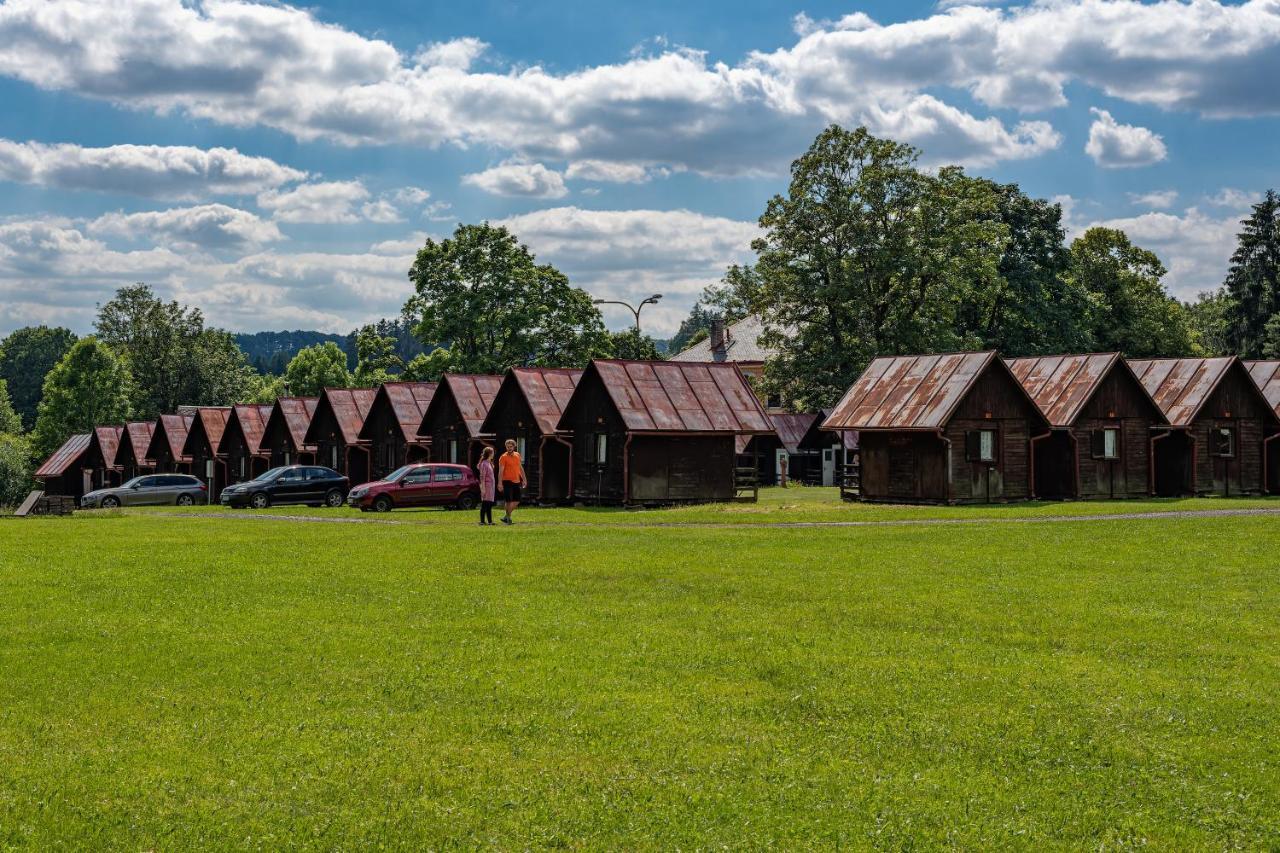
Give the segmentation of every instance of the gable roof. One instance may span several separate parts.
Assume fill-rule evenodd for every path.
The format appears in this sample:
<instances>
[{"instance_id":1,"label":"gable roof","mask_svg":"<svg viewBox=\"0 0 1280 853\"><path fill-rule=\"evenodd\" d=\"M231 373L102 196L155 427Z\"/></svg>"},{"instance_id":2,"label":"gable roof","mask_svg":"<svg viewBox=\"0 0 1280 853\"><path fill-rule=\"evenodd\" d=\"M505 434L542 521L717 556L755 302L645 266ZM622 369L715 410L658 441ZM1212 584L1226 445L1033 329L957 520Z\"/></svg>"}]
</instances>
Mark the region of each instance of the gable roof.
<instances>
[{"instance_id":1,"label":"gable roof","mask_svg":"<svg viewBox=\"0 0 1280 853\"><path fill-rule=\"evenodd\" d=\"M817 413L777 413L768 415L781 444L788 452L793 454L798 452L802 441L817 421L821 420L821 415Z\"/></svg>"},{"instance_id":2,"label":"gable roof","mask_svg":"<svg viewBox=\"0 0 1280 853\"><path fill-rule=\"evenodd\" d=\"M612 360L592 360L578 384L575 399L591 374L598 377L628 431L654 433L738 433L767 434L774 431L771 423L740 369L734 363L708 363Z\"/></svg>"},{"instance_id":3,"label":"gable roof","mask_svg":"<svg viewBox=\"0 0 1280 853\"><path fill-rule=\"evenodd\" d=\"M1235 356L1213 358L1131 359L1128 362L1140 381L1173 426L1186 426L1193 422L1201 409L1237 360Z\"/></svg>"},{"instance_id":4,"label":"gable roof","mask_svg":"<svg viewBox=\"0 0 1280 853\"><path fill-rule=\"evenodd\" d=\"M1007 359L1006 363L1052 427L1066 427L1073 424L1085 407L1114 369L1124 371L1134 380L1146 400L1163 420L1163 413L1124 359L1117 352L1107 353L1056 355Z\"/></svg>"},{"instance_id":5,"label":"gable roof","mask_svg":"<svg viewBox=\"0 0 1280 853\"><path fill-rule=\"evenodd\" d=\"M759 340L764 331L764 326L760 316L750 315L725 327L725 345L722 351L712 351L710 336L669 357L671 361L694 362L762 362L776 354L776 350L762 345Z\"/></svg>"},{"instance_id":6,"label":"gable roof","mask_svg":"<svg viewBox=\"0 0 1280 853\"><path fill-rule=\"evenodd\" d=\"M100 426L94 428L90 438L90 447L96 444L100 455L106 468L111 469L116 468L116 457L119 449L124 428L119 426Z\"/></svg>"},{"instance_id":7,"label":"gable roof","mask_svg":"<svg viewBox=\"0 0 1280 853\"><path fill-rule=\"evenodd\" d=\"M196 411L192 424L183 447L184 454L194 456L196 441L199 436L203 435L206 445L214 455L218 455L221 438L231 414L231 407L199 407Z\"/></svg>"},{"instance_id":8,"label":"gable roof","mask_svg":"<svg viewBox=\"0 0 1280 853\"><path fill-rule=\"evenodd\" d=\"M431 401L424 410L416 432L420 436L428 434L430 430L428 422L434 409L444 405L444 400L451 398L458 410L469 436L474 438L480 435L482 425L503 382L503 377L491 375L445 374Z\"/></svg>"},{"instance_id":9,"label":"gable roof","mask_svg":"<svg viewBox=\"0 0 1280 853\"><path fill-rule=\"evenodd\" d=\"M141 467L146 467L146 463L151 462L147 455L155 427L155 421L142 421L138 422L129 422L125 425L121 443L117 449L117 459L126 446L132 456L135 464Z\"/></svg>"},{"instance_id":10,"label":"gable roof","mask_svg":"<svg viewBox=\"0 0 1280 853\"><path fill-rule=\"evenodd\" d=\"M89 447L91 436L90 432L71 436L40 467L33 475L37 478L52 478L62 476L82 457Z\"/></svg>"},{"instance_id":11,"label":"gable roof","mask_svg":"<svg viewBox=\"0 0 1280 853\"><path fill-rule=\"evenodd\" d=\"M956 408L985 372L991 368L1004 371L1035 412L1040 413L1034 402L994 351L965 353L879 357L873 360L845 394L823 424L824 429L936 430L946 426Z\"/></svg>"},{"instance_id":12,"label":"gable roof","mask_svg":"<svg viewBox=\"0 0 1280 853\"><path fill-rule=\"evenodd\" d=\"M385 398L385 405L389 405L406 442L417 443L417 432L438 386L436 382L388 382L379 386L374 402L370 406L370 410L377 406L379 400ZM360 439L367 440L373 437L367 434L368 421L367 414L359 434Z\"/></svg>"},{"instance_id":13,"label":"gable roof","mask_svg":"<svg viewBox=\"0 0 1280 853\"><path fill-rule=\"evenodd\" d=\"M146 456L151 459L158 459L157 452L162 446L160 442L162 436L167 444L171 457L177 462L190 462L190 457L183 453L187 435L195 416L187 414L162 414L157 420Z\"/></svg>"},{"instance_id":14,"label":"gable roof","mask_svg":"<svg viewBox=\"0 0 1280 853\"><path fill-rule=\"evenodd\" d=\"M547 436L555 434L561 416L583 373L582 369L538 367L517 367L509 370L491 404L489 412L480 428L481 433L493 434L496 428L490 421L496 408L497 401L505 394L517 393L521 395L533 416L542 435Z\"/></svg>"},{"instance_id":15,"label":"gable roof","mask_svg":"<svg viewBox=\"0 0 1280 853\"><path fill-rule=\"evenodd\" d=\"M222 456L230 451L222 446L234 432L238 432L243 438L250 454L256 455L260 453L261 440L265 430L266 422L274 408L274 404L235 404L232 409L217 448L217 453Z\"/></svg>"},{"instance_id":16,"label":"gable roof","mask_svg":"<svg viewBox=\"0 0 1280 853\"><path fill-rule=\"evenodd\" d=\"M308 448L305 439L308 428L319 401L319 397L282 397L277 400L264 426L264 435L272 430L275 423L282 418L286 431L286 435L292 448L297 451Z\"/></svg>"},{"instance_id":17,"label":"gable roof","mask_svg":"<svg viewBox=\"0 0 1280 853\"><path fill-rule=\"evenodd\" d=\"M307 444L315 445L320 437L313 434L326 412L336 422L345 444L355 444L359 442L360 431L377 395L377 387L350 389L327 388L323 390L304 439Z\"/></svg>"},{"instance_id":18,"label":"gable roof","mask_svg":"<svg viewBox=\"0 0 1280 853\"><path fill-rule=\"evenodd\" d=\"M1245 361L1244 363L1255 384L1274 411L1280 416L1280 360Z\"/></svg>"}]
</instances>

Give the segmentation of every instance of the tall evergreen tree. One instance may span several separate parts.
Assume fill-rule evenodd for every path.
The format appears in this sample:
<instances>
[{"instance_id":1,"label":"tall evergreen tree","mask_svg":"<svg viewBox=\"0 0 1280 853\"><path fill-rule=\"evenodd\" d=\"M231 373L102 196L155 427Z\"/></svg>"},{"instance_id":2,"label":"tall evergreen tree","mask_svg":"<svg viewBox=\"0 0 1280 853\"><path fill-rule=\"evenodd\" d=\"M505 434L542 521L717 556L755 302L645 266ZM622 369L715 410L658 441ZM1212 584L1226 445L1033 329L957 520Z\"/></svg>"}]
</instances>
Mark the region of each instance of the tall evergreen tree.
<instances>
[{"instance_id":1,"label":"tall evergreen tree","mask_svg":"<svg viewBox=\"0 0 1280 853\"><path fill-rule=\"evenodd\" d=\"M1242 227L1224 286L1232 301L1228 316L1228 341L1235 353L1248 358L1262 357L1267 347L1267 326L1272 317L1280 313L1280 196L1273 190L1268 190L1261 201L1253 206L1251 215L1242 222Z\"/></svg>"}]
</instances>

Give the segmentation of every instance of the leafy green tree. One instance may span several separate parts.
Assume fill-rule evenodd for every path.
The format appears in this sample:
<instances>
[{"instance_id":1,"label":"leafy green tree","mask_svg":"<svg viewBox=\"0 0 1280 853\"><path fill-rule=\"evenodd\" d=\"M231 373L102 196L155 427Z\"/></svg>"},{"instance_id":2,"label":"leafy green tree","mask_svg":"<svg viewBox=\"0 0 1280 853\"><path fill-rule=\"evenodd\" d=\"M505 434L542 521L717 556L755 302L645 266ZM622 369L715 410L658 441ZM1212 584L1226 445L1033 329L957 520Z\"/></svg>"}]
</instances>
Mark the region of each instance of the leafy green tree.
<instances>
[{"instance_id":1,"label":"leafy green tree","mask_svg":"<svg viewBox=\"0 0 1280 853\"><path fill-rule=\"evenodd\" d=\"M227 405L241 400L250 383L253 372L231 333L205 328L203 316L199 309L186 307L175 301L162 302L146 284L120 288L113 299L100 307L95 326L99 338L127 359L134 382L133 408L137 416L147 418L174 411L181 405Z\"/></svg>"},{"instance_id":2,"label":"leafy green tree","mask_svg":"<svg viewBox=\"0 0 1280 853\"><path fill-rule=\"evenodd\" d=\"M652 338L639 332L634 328L609 333L611 354L613 358L635 360L661 360L662 358Z\"/></svg>"},{"instance_id":3,"label":"leafy green tree","mask_svg":"<svg viewBox=\"0 0 1280 853\"><path fill-rule=\"evenodd\" d=\"M1182 304L1168 294L1161 283L1166 270L1155 254L1132 244L1124 231L1106 228L1091 228L1071 244L1071 277L1074 283L1088 293L1092 302L1091 321L1094 348L1105 351L1119 351L1130 357L1186 356L1195 353L1190 321Z\"/></svg>"},{"instance_id":4,"label":"leafy green tree","mask_svg":"<svg viewBox=\"0 0 1280 853\"><path fill-rule=\"evenodd\" d=\"M451 355L448 349L442 348L437 348L428 353L418 354L406 366L400 377L404 381L420 382L437 381L451 368Z\"/></svg>"},{"instance_id":5,"label":"leafy green tree","mask_svg":"<svg viewBox=\"0 0 1280 853\"><path fill-rule=\"evenodd\" d=\"M368 325L359 330L356 343L357 353L357 366L354 376L355 387L371 387L390 380L393 375L393 368L397 372L403 369L403 362L396 352L396 341L394 337L382 335L374 325Z\"/></svg>"},{"instance_id":6,"label":"leafy green tree","mask_svg":"<svg viewBox=\"0 0 1280 853\"><path fill-rule=\"evenodd\" d=\"M284 382L290 396L318 396L325 387L346 388L352 386L352 377L347 368L346 355L334 342L303 348L289 363L284 376Z\"/></svg>"},{"instance_id":7,"label":"leafy green tree","mask_svg":"<svg viewBox=\"0 0 1280 853\"><path fill-rule=\"evenodd\" d=\"M18 435L23 431L21 418L12 406L5 379L0 379L0 434Z\"/></svg>"},{"instance_id":8,"label":"leafy green tree","mask_svg":"<svg viewBox=\"0 0 1280 853\"><path fill-rule=\"evenodd\" d=\"M408 272L415 291L404 307L404 316L413 319L415 334L426 346L447 346L454 371L498 374L513 365L581 366L591 357L608 352L608 340L600 314L587 292L571 286L566 276L552 266L536 264L534 255L505 228L488 224L458 226L451 238L440 240L428 239Z\"/></svg>"},{"instance_id":9,"label":"leafy green tree","mask_svg":"<svg viewBox=\"0 0 1280 853\"><path fill-rule=\"evenodd\" d=\"M104 343L91 336L78 341L46 377L36 423L32 438L34 451L42 458L52 453L71 435L88 431L97 425L121 424L129 418L132 383L127 363Z\"/></svg>"},{"instance_id":10,"label":"leafy green tree","mask_svg":"<svg viewBox=\"0 0 1280 853\"><path fill-rule=\"evenodd\" d=\"M732 268L714 301L761 315L767 327L762 341L779 352L766 366L764 389L787 396L799 407L812 409L833 404L874 355L973 348L982 344L980 336L962 327L959 307L966 304L981 317L995 310L990 296L1008 240L1008 228L999 220L999 200L989 183L972 179L953 166L928 174L916 168L917 150L907 145L875 138L865 128L849 131L834 125L821 133L807 152L792 164L788 194L772 197L759 221L765 235L752 243L759 258L754 268Z\"/></svg>"},{"instance_id":11,"label":"leafy green tree","mask_svg":"<svg viewBox=\"0 0 1280 853\"><path fill-rule=\"evenodd\" d=\"M256 372L251 377L239 402L247 404L267 404L274 403L280 396L285 396L286 382L283 376L257 374Z\"/></svg>"},{"instance_id":12,"label":"leafy green tree","mask_svg":"<svg viewBox=\"0 0 1280 853\"><path fill-rule=\"evenodd\" d=\"M1242 222L1243 229L1238 235L1238 241L1224 285L1232 300L1228 321L1228 341L1235 353L1245 358L1256 358L1262 355L1267 345L1269 321L1280 312L1280 196L1273 190L1268 190L1261 201L1253 206L1251 215Z\"/></svg>"},{"instance_id":13,"label":"leafy green tree","mask_svg":"<svg viewBox=\"0 0 1280 853\"><path fill-rule=\"evenodd\" d=\"M1200 293L1195 301L1184 305L1191 328L1196 349L1208 356L1218 356L1231 354L1231 346L1229 332L1230 314L1233 308L1233 300L1223 287L1215 291Z\"/></svg>"},{"instance_id":14,"label":"leafy green tree","mask_svg":"<svg viewBox=\"0 0 1280 853\"><path fill-rule=\"evenodd\" d=\"M76 341L76 335L62 327L35 326L18 329L0 342L0 379L7 381L13 406L21 418L26 429L30 429L34 425L45 376L57 364Z\"/></svg>"},{"instance_id":15,"label":"leafy green tree","mask_svg":"<svg viewBox=\"0 0 1280 853\"><path fill-rule=\"evenodd\" d=\"M20 435L0 433L0 506L14 506L21 503L33 486L33 471L30 445L26 438Z\"/></svg>"}]
</instances>

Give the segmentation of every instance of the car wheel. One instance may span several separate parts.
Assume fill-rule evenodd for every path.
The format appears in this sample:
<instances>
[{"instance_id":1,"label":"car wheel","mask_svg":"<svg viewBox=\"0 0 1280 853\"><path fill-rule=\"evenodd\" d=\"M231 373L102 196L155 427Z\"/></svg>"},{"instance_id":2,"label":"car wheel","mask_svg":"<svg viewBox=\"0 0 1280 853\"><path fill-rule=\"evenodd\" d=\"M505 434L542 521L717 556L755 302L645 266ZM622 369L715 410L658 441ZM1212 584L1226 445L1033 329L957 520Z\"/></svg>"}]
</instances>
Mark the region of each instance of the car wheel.
<instances>
[{"instance_id":1,"label":"car wheel","mask_svg":"<svg viewBox=\"0 0 1280 853\"><path fill-rule=\"evenodd\" d=\"M116 508L120 506L120 501L116 498L112 496L108 496L103 498L100 504L102 508L107 509Z\"/></svg>"},{"instance_id":2,"label":"car wheel","mask_svg":"<svg viewBox=\"0 0 1280 853\"><path fill-rule=\"evenodd\" d=\"M194 500L190 495L185 494L177 496L176 503L179 506L188 507L194 505Z\"/></svg>"},{"instance_id":3,"label":"car wheel","mask_svg":"<svg viewBox=\"0 0 1280 853\"><path fill-rule=\"evenodd\" d=\"M330 508L338 508L342 506L344 502L344 497L339 489L332 489L326 494L325 505Z\"/></svg>"},{"instance_id":4,"label":"car wheel","mask_svg":"<svg viewBox=\"0 0 1280 853\"><path fill-rule=\"evenodd\" d=\"M255 493L250 500L250 506L255 509L263 509L268 508L271 504L270 497L264 493Z\"/></svg>"},{"instance_id":5,"label":"car wheel","mask_svg":"<svg viewBox=\"0 0 1280 853\"><path fill-rule=\"evenodd\" d=\"M385 495L381 495L375 499L373 506L376 511L381 512L389 512L392 508L393 504L391 499Z\"/></svg>"},{"instance_id":6,"label":"car wheel","mask_svg":"<svg viewBox=\"0 0 1280 853\"><path fill-rule=\"evenodd\" d=\"M468 510L473 509L476 505L476 501L475 496L467 492L459 497L456 504L459 509L464 510Z\"/></svg>"}]
</instances>

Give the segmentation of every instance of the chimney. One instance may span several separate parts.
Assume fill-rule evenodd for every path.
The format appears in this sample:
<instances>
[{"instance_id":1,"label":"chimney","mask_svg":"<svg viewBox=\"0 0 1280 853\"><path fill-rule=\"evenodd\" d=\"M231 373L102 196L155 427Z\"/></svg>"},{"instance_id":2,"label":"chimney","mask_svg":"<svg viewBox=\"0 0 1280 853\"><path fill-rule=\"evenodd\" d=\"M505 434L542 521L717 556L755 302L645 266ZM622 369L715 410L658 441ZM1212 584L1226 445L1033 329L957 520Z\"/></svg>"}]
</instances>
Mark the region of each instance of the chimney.
<instances>
[{"instance_id":1,"label":"chimney","mask_svg":"<svg viewBox=\"0 0 1280 853\"><path fill-rule=\"evenodd\" d=\"M725 359L726 341L726 333L725 324L722 318L717 317L712 320L709 336L710 347L713 359L717 361L721 361Z\"/></svg>"}]
</instances>

